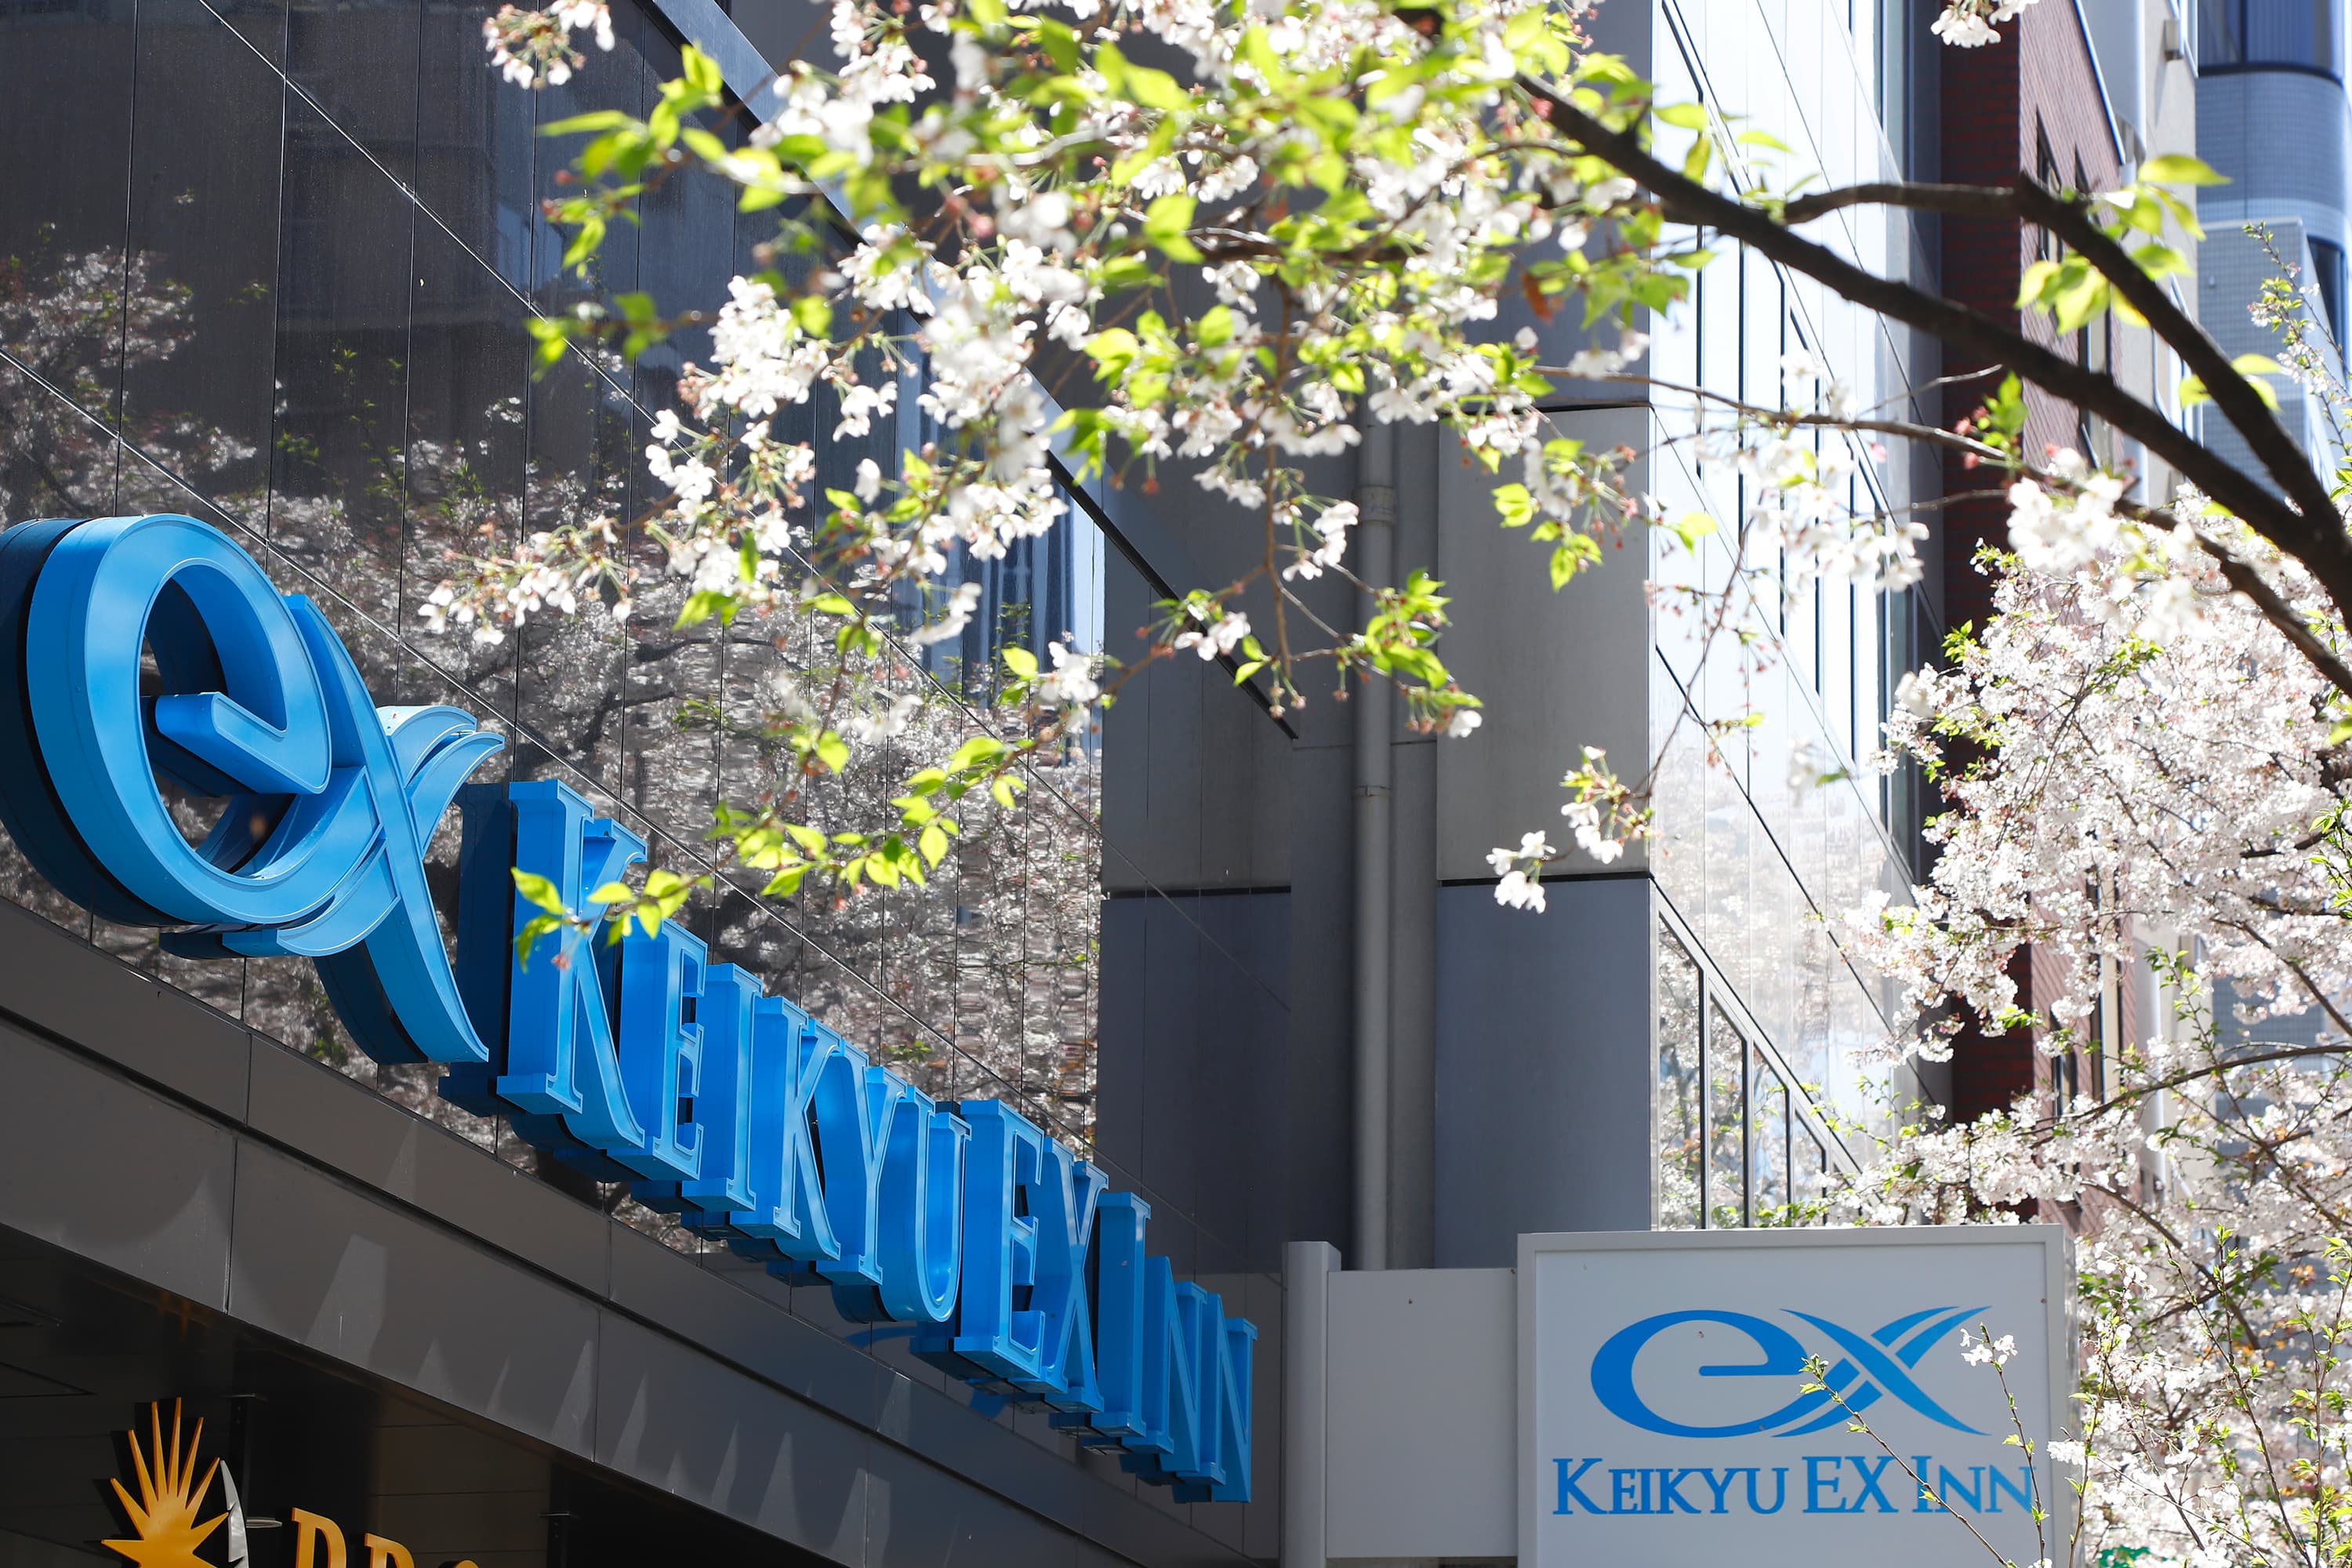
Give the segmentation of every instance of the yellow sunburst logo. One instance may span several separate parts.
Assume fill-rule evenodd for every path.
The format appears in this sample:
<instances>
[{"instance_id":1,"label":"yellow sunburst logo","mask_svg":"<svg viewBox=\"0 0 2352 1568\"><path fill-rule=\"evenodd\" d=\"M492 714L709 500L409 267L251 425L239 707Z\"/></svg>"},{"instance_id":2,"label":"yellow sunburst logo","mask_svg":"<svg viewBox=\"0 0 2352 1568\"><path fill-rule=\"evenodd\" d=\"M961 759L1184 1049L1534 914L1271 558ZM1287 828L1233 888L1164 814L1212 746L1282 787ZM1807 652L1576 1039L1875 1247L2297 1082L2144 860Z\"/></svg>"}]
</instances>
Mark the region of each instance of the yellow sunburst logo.
<instances>
[{"instance_id":1,"label":"yellow sunburst logo","mask_svg":"<svg viewBox=\"0 0 2352 1568\"><path fill-rule=\"evenodd\" d=\"M136 1538L106 1541L101 1543L143 1568L209 1568L196 1551L228 1518L226 1510L199 1523L196 1515L219 1468L215 1458L197 1480L194 1468L204 1425L200 1417L183 1448L181 1405L175 1400L169 1445L165 1443L159 1403L151 1406L150 1445L142 1450L139 1434L131 1431L129 1436L139 1493L136 1501L119 1478L110 1481Z\"/></svg>"}]
</instances>

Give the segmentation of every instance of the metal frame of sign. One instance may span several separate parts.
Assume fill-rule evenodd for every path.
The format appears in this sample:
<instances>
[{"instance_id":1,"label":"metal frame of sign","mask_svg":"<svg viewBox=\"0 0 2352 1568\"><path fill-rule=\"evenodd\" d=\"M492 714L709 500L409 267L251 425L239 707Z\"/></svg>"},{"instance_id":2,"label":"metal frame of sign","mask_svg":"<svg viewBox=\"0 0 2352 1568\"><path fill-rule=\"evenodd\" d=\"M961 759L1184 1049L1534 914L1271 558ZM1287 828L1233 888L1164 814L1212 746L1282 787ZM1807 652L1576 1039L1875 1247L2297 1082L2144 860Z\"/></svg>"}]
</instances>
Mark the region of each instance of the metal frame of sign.
<instances>
[{"instance_id":1,"label":"metal frame of sign","mask_svg":"<svg viewBox=\"0 0 2352 1568\"><path fill-rule=\"evenodd\" d=\"M1535 1300L1536 1261L1548 1255L1691 1250L1734 1251L1794 1247L1870 1248L1895 1243L1932 1246L2033 1245L2042 1250L2049 1388L2053 1418L2066 1406L2074 1382L2072 1242L2064 1227L2048 1223L2019 1226L1928 1226L1522 1234L1518 1238L1517 1289L1517 1538L1521 1568L1539 1568L1537 1556L1544 1489L1537 1482L1537 1348ZM2072 1538L2075 1501L2073 1489L2062 1482L2045 1452L2036 1459L2054 1479L2046 1492L2053 1543Z\"/></svg>"}]
</instances>

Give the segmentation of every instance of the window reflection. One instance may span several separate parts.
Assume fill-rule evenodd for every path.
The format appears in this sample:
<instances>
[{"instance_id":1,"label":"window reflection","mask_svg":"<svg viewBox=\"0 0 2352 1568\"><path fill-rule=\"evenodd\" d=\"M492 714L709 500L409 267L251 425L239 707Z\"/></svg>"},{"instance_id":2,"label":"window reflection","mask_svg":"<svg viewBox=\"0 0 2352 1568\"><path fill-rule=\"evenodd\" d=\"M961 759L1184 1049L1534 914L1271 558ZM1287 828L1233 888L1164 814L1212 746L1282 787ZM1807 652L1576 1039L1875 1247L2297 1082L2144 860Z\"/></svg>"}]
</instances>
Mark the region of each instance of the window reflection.
<instances>
[{"instance_id":1,"label":"window reflection","mask_svg":"<svg viewBox=\"0 0 2352 1568\"><path fill-rule=\"evenodd\" d=\"M1785 1083L1762 1052L1751 1047L1748 1053L1748 1142L1750 1213L1752 1223L1760 1226L1780 1226L1790 1223L1789 1096Z\"/></svg>"},{"instance_id":2,"label":"window reflection","mask_svg":"<svg viewBox=\"0 0 2352 1568\"><path fill-rule=\"evenodd\" d=\"M709 304L768 233L712 182L672 181L639 226L617 224L585 280L561 271L562 241L537 205L572 146L533 135L533 123L603 107L642 112L677 52L631 0L614 5L620 46L537 97L501 88L478 52L483 0L96 0L37 8L0 5L0 136L20 158L0 194L0 342L32 374L0 364L0 508L11 518L173 509L244 529L273 578L320 604L384 701L454 702L510 736L509 750L480 776L560 777L650 841L660 862L705 868L711 804L797 786L820 826L873 828L911 763L995 721L988 708L1006 649L1103 651L1107 581L1130 567L1076 505L1050 536L950 566L947 584L978 583L983 604L964 636L925 649L901 644L852 674L877 702L919 698L909 727L840 778L803 781L779 737L830 652L791 614L675 630L683 581L644 594L628 625L544 616L499 645L419 635L417 610L457 552L509 546L522 531L639 515L656 497L642 460L652 415L671 401L679 362L708 350L683 339L641 364L575 355L534 382L522 312L637 287L677 307ZM1142 1176L1145 1140L1098 1148L1104 746L1096 727L1031 762L1017 819L981 796L964 802L965 846L927 881L845 900L760 898L764 877L734 868L690 923L714 947L939 1098L998 1098ZM1154 941L1181 933L1177 1006L1242 1008L1217 1037L1239 1066L1152 1101L1164 1121L1150 1146L1181 1155L1244 1133L1287 1020L1272 985L1288 925L1280 900L1199 900L1192 880L1154 870L1120 889L1152 909ZM152 931L101 932L129 961L524 1166L539 1163L509 1127L466 1117L429 1092L429 1073L380 1069L352 1046L304 961L200 964L158 954ZM817 440L820 488L853 486L861 458L886 467L937 434L893 417L837 443L831 392L777 416L777 438ZM0 894L89 937L92 926L0 840ZM1212 1221L1168 1201L1170 1230L1196 1217L1237 1247L1250 1230L1242 1199ZM1219 701L1268 722L1219 675L1180 693L1194 715ZM1700 1106L1687 1105L1689 1223L1697 1223ZM548 1161L550 1177L609 1207L619 1193ZM667 1221L623 1205L623 1215L672 1246L696 1245ZM428 874L445 904L455 818L436 841ZM657 543L638 532L626 546L658 572ZM1697 1095L1695 978L1688 1082Z\"/></svg>"},{"instance_id":3,"label":"window reflection","mask_svg":"<svg viewBox=\"0 0 2352 1568\"><path fill-rule=\"evenodd\" d=\"M2207 71L2236 66L2288 66L2339 75L2334 13L2340 0L2200 0L2198 9L2198 68Z\"/></svg>"},{"instance_id":4,"label":"window reflection","mask_svg":"<svg viewBox=\"0 0 2352 1568\"><path fill-rule=\"evenodd\" d=\"M1704 1195L1706 1226L1717 1228L1738 1228L1748 1224L1746 1090L1748 1046L1719 1005L1709 1007L1703 1057L1705 1072L1706 1157Z\"/></svg>"},{"instance_id":5,"label":"window reflection","mask_svg":"<svg viewBox=\"0 0 2352 1568\"><path fill-rule=\"evenodd\" d=\"M1671 934L1660 931L1656 976L1656 1081L1654 1103L1658 1228L1698 1228L1703 1224L1702 1181L1703 1143L1701 1097L1700 982L1698 967Z\"/></svg>"}]
</instances>

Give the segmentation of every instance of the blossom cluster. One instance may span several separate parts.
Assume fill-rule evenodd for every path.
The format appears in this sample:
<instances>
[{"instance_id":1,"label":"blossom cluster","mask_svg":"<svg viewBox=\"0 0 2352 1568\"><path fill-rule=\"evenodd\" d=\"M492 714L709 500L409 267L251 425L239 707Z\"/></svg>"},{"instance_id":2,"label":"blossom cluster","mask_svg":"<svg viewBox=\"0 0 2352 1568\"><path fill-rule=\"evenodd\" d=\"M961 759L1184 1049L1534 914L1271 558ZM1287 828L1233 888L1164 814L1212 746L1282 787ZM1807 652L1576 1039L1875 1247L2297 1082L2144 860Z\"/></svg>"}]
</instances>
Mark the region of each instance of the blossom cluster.
<instances>
[{"instance_id":1,"label":"blossom cluster","mask_svg":"<svg viewBox=\"0 0 2352 1568\"><path fill-rule=\"evenodd\" d=\"M2000 41L1996 25L2016 18L2033 0L1948 0L1941 13L1930 27L1933 34L1948 44L1962 47L1981 47Z\"/></svg>"},{"instance_id":2,"label":"blossom cluster","mask_svg":"<svg viewBox=\"0 0 2352 1568\"><path fill-rule=\"evenodd\" d=\"M1903 984L1913 1020L1900 1044L1928 1058L1948 1056L1960 1034L2029 1035L2041 1049L2040 1087L2014 1108L1963 1125L1914 1119L1840 1195L1839 1213L1864 1223L2053 1218L2075 1227L2084 1376L2055 1456L2071 1467L2082 1499L2078 1562L2122 1553L2193 1564L2308 1561L2332 1552L2352 1445L2338 1359L2352 1294L2341 1218L2352 1198L2352 1076L2339 1001L2352 985L2352 861L2342 827L2348 780L2326 681L2252 601L2229 590L2207 552L2169 548L2185 529L2116 515L2116 486L2060 453L2043 482L2011 492L2016 554L1994 560L1994 615L1953 647L1950 667L1911 674L1898 691L1889 738L1941 780L1948 808L1929 827L1940 852L1909 907L1855 910L1845 932L1854 952ZM2202 526L2313 624L2332 624L2315 584L2241 527L2210 516ZM2161 555L2164 576L2140 581L2125 563ZM1969 1347L1970 1360L2000 1362L1999 1343ZM2149 583L2192 595L2189 612Z\"/></svg>"}]
</instances>

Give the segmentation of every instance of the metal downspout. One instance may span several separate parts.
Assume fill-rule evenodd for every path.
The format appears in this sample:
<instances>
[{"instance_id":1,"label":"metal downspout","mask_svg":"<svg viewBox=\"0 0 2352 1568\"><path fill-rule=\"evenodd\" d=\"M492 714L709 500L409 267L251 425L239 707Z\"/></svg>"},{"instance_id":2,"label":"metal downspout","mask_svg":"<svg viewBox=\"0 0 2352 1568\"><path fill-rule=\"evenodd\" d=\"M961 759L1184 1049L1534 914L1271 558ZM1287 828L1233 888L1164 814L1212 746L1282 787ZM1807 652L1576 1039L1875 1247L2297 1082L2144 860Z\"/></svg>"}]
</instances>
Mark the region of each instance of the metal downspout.
<instances>
[{"instance_id":1,"label":"metal downspout","mask_svg":"<svg viewBox=\"0 0 2352 1568\"><path fill-rule=\"evenodd\" d=\"M1354 858L1354 1247L1353 1267L1372 1270L1388 1267L1390 1223L1390 1144L1392 1047L1391 1006L1393 897L1392 770L1392 693L1384 678L1363 677L1355 689L1353 797ZM1361 416L1355 500L1360 513L1357 545L1358 574L1372 589L1392 586L1395 516L1395 431L1366 412ZM1368 619L1374 604L1367 595L1362 606Z\"/></svg>"}]
</instances>

